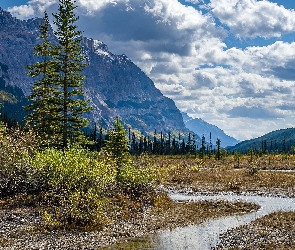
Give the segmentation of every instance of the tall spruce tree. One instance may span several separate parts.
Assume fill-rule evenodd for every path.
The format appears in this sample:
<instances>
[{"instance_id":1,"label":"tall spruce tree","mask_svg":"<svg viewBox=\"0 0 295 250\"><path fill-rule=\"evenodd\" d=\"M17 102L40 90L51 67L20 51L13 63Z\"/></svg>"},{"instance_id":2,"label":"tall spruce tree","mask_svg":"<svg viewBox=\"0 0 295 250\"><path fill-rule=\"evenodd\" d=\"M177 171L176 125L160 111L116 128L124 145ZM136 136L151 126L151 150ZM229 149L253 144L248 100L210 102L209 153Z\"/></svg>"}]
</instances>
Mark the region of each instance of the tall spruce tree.
<instances>
[{"instance_id":1,"label":"tall spruce tree","mask_svg":"<svg viewBox=\"0 0 295 250\"><path fill-rule=\"evenodd\" d=\"M88 102L82 98L83 94L83 81L84 77L81 72L85 66L85 58L83 54L82 46L80 45L82 32L77 30L76 22L78 19L73 11L78 7L73 4L77 1L67 0L59 0L59 12L53 15L55 19L54 23L57 29L54 33L57 37L59 42L56 53L54 55L54 59L57 63L58 77L57 82L57 86L60 91L59 99L60 103L62 119L60 120L62 139L61 147L66 148L73 143L82 143L85 139L81 128L86 127L88 123L88 120L82 117L83 113L87 112L91 109L88 105Z\"/></svg>"},{"instance_id":2,"label":"tall spruce tree","mask_svg":"<svg viewBox=\"0 0 295 250\"><path fill-rule=\"evenodd\" d=\"M88 105L87 101L83 99L83 81L84 77L81 72L85 66L85 59L81 45L80 46L82 32L77 30L77 26L75 24L78 19L73 12L78 7L73 4L77 1L67 0L59 0L59 6L58 13L53 15L55 19L56 30L54 33L58 40L58 45L52 45L48 37L49 31L49 21L47 13L45 13L44 24L40 26L40 37L43 41L41 45L36 45L34 54L42 59L35 64L28 67L30 76L38 78L34 85L29 99L33 101L26 109L32 111L27 117L28 121L39 135L43 144L59 148L64 149L73 144L81 144L87 141L81 128L86 127L89 121L82 117L83 113L87 112L91 109Z\"/></svg>"},{"instance_id":3,"label":"tall spruce tree","mask_svg":"<svg viewBox=\"0 0 295 250\"><path fill-rule=\"evenodd\" d=\"M59 125L58 121L61 117L57 103L59 92L55 87L55 83L59 74L56 73L56 62L52 59L56 46L50 44L49 35L50 28L48 15L45 11L44 15L43 22L39 27L40 31L40 38L43 42L41 44L37 44L34 48L34 55L41 60L27 67L28 71L27 74L34 78L36 80L32 88L32 92L28 98L32 102L24 108L30 112L26 117L26 121L30 124L37 134L40 141L40 146L55 146L58 142L59 139L56 132L59 130Z\"/></svg>"}]
</instances>

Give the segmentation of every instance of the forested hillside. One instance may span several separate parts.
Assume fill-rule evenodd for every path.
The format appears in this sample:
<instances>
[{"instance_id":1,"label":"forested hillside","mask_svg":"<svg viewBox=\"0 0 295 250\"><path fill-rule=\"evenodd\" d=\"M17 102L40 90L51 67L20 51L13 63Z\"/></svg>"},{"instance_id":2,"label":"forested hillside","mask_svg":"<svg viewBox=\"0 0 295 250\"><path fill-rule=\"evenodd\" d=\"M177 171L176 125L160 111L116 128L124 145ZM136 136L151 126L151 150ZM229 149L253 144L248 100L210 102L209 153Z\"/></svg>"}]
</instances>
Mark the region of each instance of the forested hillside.
<instances>
[{"instance_id":1,"label":"forested hillside","mask_svg":"<svg viewBox=\"0 0 295 250\"><path fill-rule=\"evenodd\" d=\"M271 132L263 136L253 139L244 141L239 143L235 146L226 148L230 151L235 151L243 153L247 153L251 149L256 152L260 151L264 153L269 152L269 153L274 152L272 153L276 152L280 153L283 152L287 153L291 151L294 151L295 139L295 128L289 128L287 129L283 129Z\"/></svg>"}]
</instances>

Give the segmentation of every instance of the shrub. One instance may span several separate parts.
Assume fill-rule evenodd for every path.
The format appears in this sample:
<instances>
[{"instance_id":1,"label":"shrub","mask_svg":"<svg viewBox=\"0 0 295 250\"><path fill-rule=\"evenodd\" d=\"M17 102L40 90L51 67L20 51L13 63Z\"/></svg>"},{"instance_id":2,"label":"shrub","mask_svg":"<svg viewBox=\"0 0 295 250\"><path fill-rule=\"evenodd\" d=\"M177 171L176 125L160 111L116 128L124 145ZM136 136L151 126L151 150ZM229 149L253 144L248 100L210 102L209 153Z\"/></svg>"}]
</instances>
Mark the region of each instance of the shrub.
<instances>
[{"instance_id":1,"label":"shrub","mask_svg":"<svg viewBox=\"0 0 295 250\"><path fill-rule=\"evenodd\" d=\"M87 225L91 222L92 225L98 225L104 222L102 197L106 187L115 181L115 176L116 168L110 157L83 149L75 148L63 151L52 149L48 149L37 153L35 157L31 162L31 166L44 176L46 176L48 189L44 191L42 199L46 203L47 207L44 212L44 216L51 225L58 225L73 224L77 226L83 226Z\"/></svg>"},{"instance_id":2,"label":"shrub","mask_svg":"<svg viewBox=\"0 0 295 250\"><path fill-rule=\"evenodd\" d=\"M34 133L30 130L25 131L18 128L8 129L5 125L1 124L0 129L0 197L2 198L20 193L35 192L36 188L33 183L30 182L31 179L37 179L38 181L37 173L31 169L28 162L30 157L34 156L37 146L37 142Z\"/></svg>"}]
</instances>

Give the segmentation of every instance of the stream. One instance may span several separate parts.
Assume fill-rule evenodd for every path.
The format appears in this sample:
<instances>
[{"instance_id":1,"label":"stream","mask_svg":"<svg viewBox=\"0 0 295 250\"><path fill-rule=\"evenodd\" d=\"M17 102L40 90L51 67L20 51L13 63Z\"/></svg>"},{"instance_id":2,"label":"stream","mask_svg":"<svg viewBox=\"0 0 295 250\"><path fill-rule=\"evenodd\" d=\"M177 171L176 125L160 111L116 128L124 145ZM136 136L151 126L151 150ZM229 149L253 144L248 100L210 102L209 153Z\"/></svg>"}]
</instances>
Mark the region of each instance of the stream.
<instances>
[{"instance_id":1,"label":"stream","mask_svg":"<svg viewBox=\"0 0 295 250\"><path fill-rule=\"evenodd\" d=\"M209 220L199 225L193 225L181 228L173 229L175 230L161 232L155 235L141 239L136 239L120 246L118 249L129 249L136 250L134 249L173 250L199 250L197 249L203 250L210 249L218 243L221 234L232 228L247 224L256 219L276 211L295 211L295 198L270 197L254 195L223 194L213 195L189 194L174 193L170 193L170 197L174 200L182 202L187 201L195 201L206 200L208 201L218 199L230 201L244 201L258 204L262 207L257 211L248 214L232 216L227 216Z\"/></svg>"},{"instance_id":2,"label":"stream","mask_svg":"<svg viewBox=\"0 0 295 250\"><path fill-rule=\"evenodd\" d=\"M242 225L247 224L256 219L276 211L295 211L295 199L290 198L272 197L267 197L255 195L238 195L232 194L208 195L196 195L174 194L170 194L171 198L178 201L193 201L208 200L221 199L229 201L244 201L258 204L262 207L258 211L243 215L221 217L217 219L213 219L199 225L180 228L170 231L166 231L158 235L158 239L159 245L155 248L160 250L169 249L189 249L193 250L202 249L202 250L209 249L217 244L219 240L219 235L225 232L229 229L237 227Z\"/></svg>"}]
</instances>

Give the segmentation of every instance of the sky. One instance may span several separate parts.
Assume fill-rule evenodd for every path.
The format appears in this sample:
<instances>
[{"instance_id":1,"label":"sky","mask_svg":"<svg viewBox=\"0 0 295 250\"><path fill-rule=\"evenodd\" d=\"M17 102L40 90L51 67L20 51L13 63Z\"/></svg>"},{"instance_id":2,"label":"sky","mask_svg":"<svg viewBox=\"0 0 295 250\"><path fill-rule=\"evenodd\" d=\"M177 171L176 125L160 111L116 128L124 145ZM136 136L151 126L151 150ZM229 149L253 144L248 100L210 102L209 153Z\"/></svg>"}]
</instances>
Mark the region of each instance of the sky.
<instances>
[{"instance_id":1,"label":"sky","mask_svg":"<svg viewBox=\"0 0 295 250\"><path fill-rule=\"evenodd\" d=\"M291 0L104 0L77 0L78 26L85 36L102 41L107 44L110 51L115 54L125 54L147 74L164 95L174 100L179 109L194 118L200 118L223 129L227 134L239 140L244 140L258 137L274 130L295 126L295 1ZM23 19L42 17L44 10L57 13L58 0L0 0L0 7L11 12L13 16Z\"/></svg>"}]
</instances>

